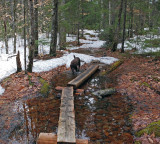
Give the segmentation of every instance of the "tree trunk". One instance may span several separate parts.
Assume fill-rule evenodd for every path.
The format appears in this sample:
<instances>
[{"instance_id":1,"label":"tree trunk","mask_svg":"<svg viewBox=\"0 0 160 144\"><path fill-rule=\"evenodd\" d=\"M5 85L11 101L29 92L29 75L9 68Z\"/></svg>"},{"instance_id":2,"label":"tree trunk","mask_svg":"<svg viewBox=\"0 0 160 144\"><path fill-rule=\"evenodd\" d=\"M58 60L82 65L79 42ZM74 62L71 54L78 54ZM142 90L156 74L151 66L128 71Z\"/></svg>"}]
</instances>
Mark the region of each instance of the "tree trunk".
<instances>
[{"instance_id":1,"label":"tree trunk","mask_svg":"<svg viewBox=\"0 0 160 144\"><path fill-rule=\"evenodd\" d=\"M78 6L77 9L78 7L77 16L78 17L77 24L77 45L80 45L80 31L79 33L80 29L80 1L78 0L78 4L77 2Z\"/></svg>"},{"instance_id":2,"label":"tree trunk","mask_svg":"<svg viewBox=\"0 0 160 144\"><path fill-rule=\"evenodd\" d=\"M28 48L30 48L30 27L29 29L30 23L30 21L29 12L30 14L29 9L29 2L30 1L26 0L26 15L27 19L25 20L27 20L27 24L26 28L27 32L27 38Z\"/></svg>"},{"instance_id":3,"label":"tree trunk","mask_svg":"<svg viewBox=\"0 0 160 144\"><path fill-rule=\"evenodd\" d=\"M127 0L125 0L124 3L125 4L124 11L124 18L123 29L123 33L122 46L121 53L124 53L124 47L125 35L126 21L126 14L127 4Z\"/></svg>"},{"instance_id":4,"label":"tree trunk","mask_svg":"<svg viewBox=\"0 0 160 144\"><path fill-rule=\"evenodd\" d=\"M38 0L34 0L34 4L35 6L34 10L35 24L35 43L36 41L35 46L35 50L34 55L37 56L38 54Z\"/></svg>"},{"instance_id":5,"label":"tree trunk","mask_svg":"<svg viewBox=\"0 0 160 144\"><path fill-rule=\"evenodd\" d=\"M53 8L52 23L51 37L50 50L50 54L51 56L55 56L56 54L57 40L58 25L58 0L53 0Z\"/></svg>"},{"instance_id":6,"label":"tree trunk","mask_svg":"<svg viewBox=\"0 0 160 144\"><path fill-rule=\"evenodd\" d=\"M4 37L6 50L6 54L8 54L8 39L7 32L7 28L6 15L7 15L6 10L6 0L4 0L4 18L3 22L4 28Z\"/></svg>"},{"instance_id":7,"label":"tree trunk","mask_svg":"<svg viewBox=\"0 0 160 144\"><path fill-rule=\"evenodd\" d=\"M155 22L156 8L156 4L155 0L152 0L152 8L151 19L150 24L151 30L154 26Z\"/></svg>"},{"instance_id":8,"label":"tree trunk","mask_svg":"<svg viewBox=\"0 0 160 144\"><path fill-rule=\"evenodd\" d=\"M77 27L77 41L78 41L77 45L80 45L80 34L79 29L80 31L79 24L78 22Z\"/></svg>"},{"instance_id":9,"label":"tree trunk","mask_svg":"<svg viewBox=\"0 0 160 144\"><path fill-rule=\"evenodd\" d=\"M118 23L116 31L113 45L112 50L113 52L116 51L118 42L119 40L119 34L120 36L119 32L120 34L121 19L122 12L123 6L123 0L121 0L121 2L118 16Z\"/></svg>"},{"instance_id":10,"label":"tree trunk","mask_svg":"<svg viewBox=\"0 0 160 144\"><path fill-rule=\"evenodd\" d=\"M131 16L130 21L129 34L130 39L132 36L133 38L133 15L134 17L133 12L134 3L132 2L131 1L130 8L130 18Z\"/></svg>"},{"instance_id":11,"label":"tree trunk","mask_svg":"<svg viewBox=\"0 0 160 144\"><path fill-rule=\"evenodd\" d=\"M109 26L111 26L111 0L109 0L109 20L108 23L109 21Z\"/></svg>"},{"instance_id":12,"label":"tree trunk","mask_svg":"<svg viewBox=\"0 0 160 144\"><path fill-rule=\"evenodd\" d=\"M26 15L25 17L26 13L26 0L23 0L24 6L24 12L23 10L24 14L23 17L24 15L24 26L23 30L24 42L24 69L26 74L26 25L25 27L26 21Z\"/></svg>"},{"instance_id":13,"label":"tree trunk","mask_svg":"<svg viewBox=\"0 0 160 144\"><path fill-rule=\"evenodd\" d=\"M67 48L65 48L66 38L66 29L63 23L65 20L64 12L62 10L60 14L61 16L61 20L59 20L63 22L62 23L60 26L59 31L59 42L60 50L63 50ZM66 5L65 4L65 0L62 0L60 4L62 6Z\"/></svg>"},{"instance_id":14,"label":"tree trunk","mask_svg":"<svg viewBox=\"0 0 160 144\"><path fill-rule=\"evenodd\" d=\"M81 16L82 14L81 21L81 35L83 38L84 34L84 10L83 6L84 4L84 0L81 0Z\"/></svg>"},{"instance_id":15,"label":"tree trunk","mask_svg":"<svg viewBox=\"0 0 160 144\"><path fill-rule=\"evenodd\" d=\"M102 10L101 19L102 23L101 26L102 24L102 29L106 29L108 24L107 21L107 14L106 10L108 9L108 5L106 0L101 0L101 4Z\"/></svg>"},{"instance_id":16,"label":"tree trunk","mask_svg":"<svg viewBox=\"0 0 160 144\"><path fill-rule=\"evenodd\" d=\"M14 0L14 4L13 17L13 22L14 36L14 49L13 53L16 53L16 37L17 39L16 34L16 10L17 4L17 0Z\"/></svg>"},{"instance_id":17,"label":"tree trunk","mask_svg":"<svg viewBox=\"0 0 160 144\"><path fill-rule=\"evenodd\" d=\"M21 64L19 50L18 53L16 57L17 69L17 73L22 71L22 69Z\"/></svg>"},{"instance_id":18,"label":"tree trunk","mask_svg":"<svg viewBox=\"0 0 160 144\"><path fill-rule=\"evenodd\" d=\"M31 22L30 20L31 28L31 39L29 51L29 59L28 70L27 68L28 72L32 72L33 62L34 48L35 44L34 35L35 37L34 32L34 27L35 29L34 24L34 19L33 4L33 0L29 0L30 4L30 12Z\"/></svg>"}]
</instances>

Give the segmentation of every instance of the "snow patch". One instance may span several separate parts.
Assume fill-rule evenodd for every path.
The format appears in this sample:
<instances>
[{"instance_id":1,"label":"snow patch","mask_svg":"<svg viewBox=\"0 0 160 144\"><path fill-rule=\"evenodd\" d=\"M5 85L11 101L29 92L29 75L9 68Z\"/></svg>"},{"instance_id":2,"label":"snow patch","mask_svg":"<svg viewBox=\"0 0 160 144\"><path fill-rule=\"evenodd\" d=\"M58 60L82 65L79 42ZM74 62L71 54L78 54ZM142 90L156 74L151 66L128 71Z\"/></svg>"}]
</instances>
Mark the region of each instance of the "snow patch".
<instances>
[{"instance_id":1,"label":"snow patch","mask_svg":"<svg viewBox=\"0 0 160 144\"><path fill-rule=\"evenodd\" d=\"M118 60L118 59L111 57L94 57L89 55L76 53L67 53L62 56L63 57L47 60L42 60L34 62L33 68L33 72L39 72L48 71L59 66L66 65L67 68L71 67L70 66L71 61L74 59L74 54L77 58L78 56L82 62L81 63L82 66L84 63L89 63L95 60L98 61L102 62L100 63L110 64Z\"/></svg>"},{"instance_id":2,"label":"snow patch","mask_svg":"<svg viewBox=\"0 0 160 144\"><path fill-rule=\"evenodd\" d=\"M2 95L4 93L5 89L0 85L0 95Z\"/></svg>"}]
</instances>

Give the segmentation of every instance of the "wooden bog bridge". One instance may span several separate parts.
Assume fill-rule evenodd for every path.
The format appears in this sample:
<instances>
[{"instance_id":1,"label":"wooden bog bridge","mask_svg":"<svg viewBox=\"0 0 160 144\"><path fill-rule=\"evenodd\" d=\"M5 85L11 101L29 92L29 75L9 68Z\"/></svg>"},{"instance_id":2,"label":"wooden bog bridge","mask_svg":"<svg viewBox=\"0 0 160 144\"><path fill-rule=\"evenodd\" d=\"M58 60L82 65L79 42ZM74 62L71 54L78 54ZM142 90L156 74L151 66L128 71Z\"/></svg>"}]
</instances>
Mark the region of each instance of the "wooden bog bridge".
<instances>
[{"instance_id":1,"label":"wooden bog bridge","mask_svg":"<svg viewBox=\"0 0 160 144\"><path fill-rule=\"evenodd\" d=\"M90 76L94 74L99 67L98 65L91 65L90 67L74 79L67 84L69 86L62 88L61 104L60 109L60 113L58 125L58 130L57 137L55 134L51 133L40 133L39 137L37 141L37 144L77 144L88 144L88 140L78 139L76 139L75 132L76 127L75 126L75 119L74 102L74 98L73 93L74 95L74 89L78 88L81 84L85 82Z\"/></svg>"}]
</instances>

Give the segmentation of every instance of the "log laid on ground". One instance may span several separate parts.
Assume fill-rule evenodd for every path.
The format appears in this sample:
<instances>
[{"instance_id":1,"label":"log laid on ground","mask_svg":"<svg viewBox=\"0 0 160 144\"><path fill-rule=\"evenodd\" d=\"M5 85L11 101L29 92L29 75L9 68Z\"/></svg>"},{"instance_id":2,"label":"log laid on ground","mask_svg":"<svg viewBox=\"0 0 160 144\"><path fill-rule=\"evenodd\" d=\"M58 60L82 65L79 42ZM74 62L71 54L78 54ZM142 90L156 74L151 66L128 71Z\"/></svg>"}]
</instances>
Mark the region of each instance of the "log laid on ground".
<instances>
[{"instance_id":1,"label":"log laid on ground","mask_svg":"<svg viewBox=\"0 0 160 144\"><path fill-rule=\"evenodd\" d=\"M114 88L107 88L109 89L99 90L94 92L91 94L98 96L100 98L111 95L115 93L116 93L116 89Z\"/></svg>"},{"instance_id":2,"label":"log laid on ground","mask_svg":"<svg viewBox=\"0 0 160 144\"><path fill-rule=\"evenodd\" d=\"M75 134L75 119L74 102L73 91L73 87L66 87L64 88L63 88L62 92L61 101L60 114L59 118L58 127L57 142L60 143L76 143Z\"/></svg>"},{"instance_id":3,"label":"log laid on ground","mask_svg":"<svg viewBox=\"0 0 160 144\"><path fill-rule=\"evenodd\" d=\"M57 136L55 134L51 133L40 133L39 138L38 136L37 144L57 144ZM76 139L76 144L88 144L88 140L78 139Z\"/></svg>"},{"instance_id":4,"label":"log laid on ground","mask_svg":"<svg viewBox=\"0 0 160 144\"><path fill-rule=\"evenodd\" d=\"M109 74L111 72L120 66L123 62L123 60L118 60L120 61L117 61L111 65L111 67L107 70L102 72L101 75Z\"/></svg>"},{"instance_id":5,"label":"log laid on ground","mask_svg":"<svg viewBox=\"0 0 160 144\"><path fill-rule=\"evenodd\" d=\"M90 67L78 76L74 79L68 83L68 86L73 86L74 88L74 89L78 87L84 82L93 74L96 72L99 67L99 65L91 65Z\"/></svg>"}]
</instances>

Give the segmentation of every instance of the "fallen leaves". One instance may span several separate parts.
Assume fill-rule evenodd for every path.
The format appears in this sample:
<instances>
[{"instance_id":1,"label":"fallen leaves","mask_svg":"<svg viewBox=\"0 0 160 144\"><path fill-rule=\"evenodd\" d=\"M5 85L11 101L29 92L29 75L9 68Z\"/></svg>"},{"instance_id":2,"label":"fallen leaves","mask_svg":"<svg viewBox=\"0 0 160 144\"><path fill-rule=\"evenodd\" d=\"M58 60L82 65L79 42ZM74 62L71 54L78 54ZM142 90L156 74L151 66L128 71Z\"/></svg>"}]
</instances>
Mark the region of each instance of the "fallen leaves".
<instances>
[{"instance_id":1,"label":"fallen leaves","mask_svg":"<svg viewBox=\"0 0 160 144\"><path fill-rule=\"evenodd\" d=\"M112 75L120 75L117 80L118 84L117 88L119 92L128 96L132 105L134 109L131 119L132 119L133 130L135 130L136 131L145 127L150 123L156 120L160 120L160 97L159 93L160 87L159 78L159 72L160 74L158 67L160 67L160 62L155 64L154 60L153 62L152 59L153 58L135 57L134 59L130 59L124 60L124 64L119 67L119 68L112 72ZM155 142L154 141L154 139L150 138L142 138L144 139L149 143ZM148 61L149 58L149 63Z\"/></svg>"}]
</instances>

